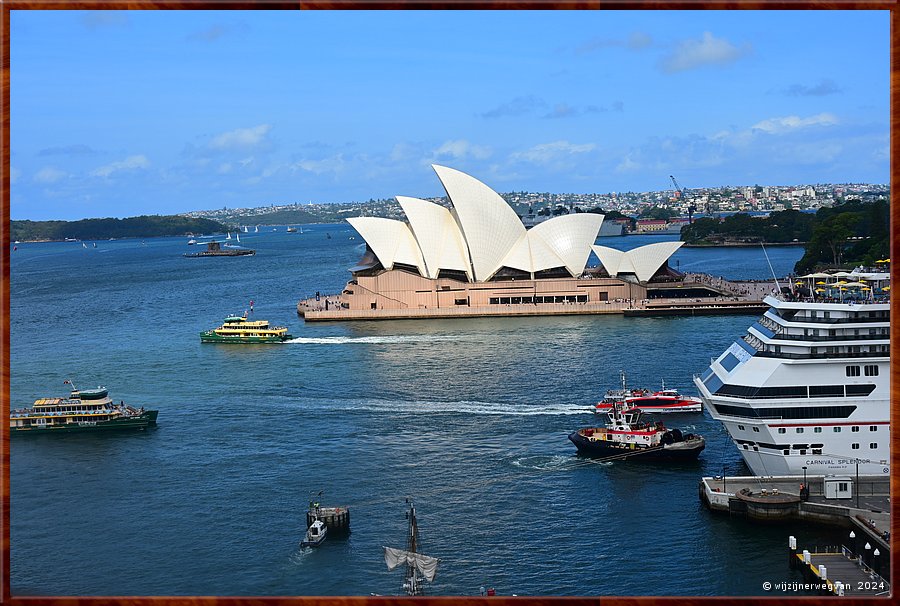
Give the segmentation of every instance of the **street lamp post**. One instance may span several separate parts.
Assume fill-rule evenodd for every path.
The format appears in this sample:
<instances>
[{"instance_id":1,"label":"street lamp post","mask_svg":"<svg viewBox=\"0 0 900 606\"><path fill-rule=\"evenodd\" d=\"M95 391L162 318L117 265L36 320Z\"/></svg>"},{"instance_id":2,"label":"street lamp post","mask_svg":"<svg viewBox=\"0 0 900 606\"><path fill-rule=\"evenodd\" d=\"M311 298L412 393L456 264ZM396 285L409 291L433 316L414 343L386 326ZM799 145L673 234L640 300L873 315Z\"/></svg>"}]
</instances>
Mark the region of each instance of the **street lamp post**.
<instances>
[{"instance_id":1,"label":"street lamp post","mask_svg":"<svg viewBox=\"0 0 900 606\"><path fill-rule=\"evenodd\" d=\"M867 542L864 547L865 553L864 559L864 563L865 563L871 567L871 557L869 553L871 549L871 545Z\"/></svg>"},{"instance_id":2,"label":"street lamp post","mask_svg":"<svg viewBox=\"0 0 900 606\"><path fill-rule=\"evenodd\" d=\"M860 462L859 458L856 458L856 480L854 489L856 494L856 508L859 509L859 462Z\"/></svg>"},{"instance_id":3,"label":"street lamp post","mask_svg":"<svg viewBox=\"0 0 900 606\"><path fill-rule=\"evenodd\" d=\"M880 576L881 574L880 570L876 565L876 559L880 554L880 552L877 546L873 552L873 559L870 567Z\"/></svg>"},{"instance_id":4,"label":"street lamp post","mask_svg":"<svg viewBox=\"0 0 900 606\"><path fill-rule=\"evenodd\" d=\"M849 534L849 538L850 538L852 542L852 546L851 548L853 553L859 555L857 554L856 535L855 533L852 529Z\"/></svg>"}]
</instances>

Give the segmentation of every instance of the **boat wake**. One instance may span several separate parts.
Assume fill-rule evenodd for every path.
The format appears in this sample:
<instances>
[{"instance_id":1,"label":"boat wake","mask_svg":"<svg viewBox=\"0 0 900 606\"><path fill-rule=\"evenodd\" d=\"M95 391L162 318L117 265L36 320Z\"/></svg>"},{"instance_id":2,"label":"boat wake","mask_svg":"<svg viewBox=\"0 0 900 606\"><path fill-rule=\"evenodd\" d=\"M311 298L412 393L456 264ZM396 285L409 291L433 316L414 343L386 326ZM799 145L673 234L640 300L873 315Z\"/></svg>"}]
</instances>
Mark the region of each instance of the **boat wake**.
<instances>
[{"instance_id":1,"label":"boat wake","mask_svg":"<svg viewBox=\"0 0 900 606\"><path fill-rule=\"evenodd\" d=\"M517 404L470 401L445 402L433 401L363 400L353 404L349 407L361 411L385 412L420 413L436 414L447 413L455 413L469 415L537 416L542 415L584 415L584 409L576 407L570 404ZM344 402L337 406L342 409L348 408L348 403Z\"/></svg>"},{"instance_id":2,"label":"boat wake","mask_svg":"<svg viewBox=\"0 0 900 606\"><path fill-rule=\"evenodd\" d=\"M283 343L291 344L295 343L308 344L334 345L349 344L391 344L414 343L424 343L455 340L458 340L458 336L450 335L386 335L383 336L349 337L341 336L319 337L300 337L288 340Z\"/></svg>"},{"instance_id":3,"label":"boat wake","mask_svg":"<svg viewBox=\"0 0 900 606\"><path fill-rule=\"evenodd\" d=\"M554 455L534 455L530 456L519 457L511 460L510 465L520 468L541 471L559 471L572 470L583 466L586 462L572 456Z\"/></svg>"}]
</instances>

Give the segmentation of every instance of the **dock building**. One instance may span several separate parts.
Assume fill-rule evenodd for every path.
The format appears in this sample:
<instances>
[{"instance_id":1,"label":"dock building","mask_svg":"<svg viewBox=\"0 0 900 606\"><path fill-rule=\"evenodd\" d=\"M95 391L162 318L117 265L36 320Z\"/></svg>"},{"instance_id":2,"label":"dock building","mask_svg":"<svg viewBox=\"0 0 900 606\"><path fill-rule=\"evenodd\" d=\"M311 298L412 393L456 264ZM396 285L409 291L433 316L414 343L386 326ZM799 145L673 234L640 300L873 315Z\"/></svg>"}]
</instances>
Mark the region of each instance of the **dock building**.
<instances>
[{"instance_id":1,"label":"dock building","mask_svg":"<svg viewBox=\"0 0 900 606\"><path fill-rule=\"evenodd\" d=\"M452 210L422 199L396 196L407 221L375 217L359 217L347 219L367 244L362 259L350 270L353 276L341 294L314 297L298 302L298 312L308 320L321 320L618 313L666 300L706 307L727 307L709 302L736 294L700 281L685 281L685 275L668 266L668 260L682 242L661 242L626 251L595 245L605 217L591 212L556 216L527 229L513 209L495 191L474 177L448 167L433 165L452 205ZM592 252L601 265L587 267Z\"/></svg>"}]
</instances>

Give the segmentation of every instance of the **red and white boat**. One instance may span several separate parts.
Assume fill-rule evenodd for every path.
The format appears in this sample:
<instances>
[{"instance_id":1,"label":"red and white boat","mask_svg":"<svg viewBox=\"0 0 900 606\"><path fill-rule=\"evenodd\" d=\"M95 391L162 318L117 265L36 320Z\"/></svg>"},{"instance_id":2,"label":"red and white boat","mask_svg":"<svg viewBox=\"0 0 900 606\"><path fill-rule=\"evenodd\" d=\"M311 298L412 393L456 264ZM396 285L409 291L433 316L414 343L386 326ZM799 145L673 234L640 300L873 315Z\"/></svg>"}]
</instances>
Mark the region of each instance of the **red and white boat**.
<instances>
[{"instance_id":1,"label":"red and white boat","mask_svg":"<svg viewBox=\"0 0 900 606\"><path fill-rule=\"evenodd\" d=\"M702 412L702 400L696 397L682 395L676 389L663 389L663 390L638 396L629 397L625 399L626 405L640 409L646 413Z\"/></svg>"},{"instance_id":2,"label":"red and white boat","mask_svg":"<svg viewBox=\"0 0 900 606\"><path fill-rule=\"evenodd\" d=\"M696 397L682 395L676 389L665 389L664 381L662 390L654 392L644 389L628 389L625 380L625 373L621 372L622 389L608 390L604 399L595 405L594 412L598 414L606 414L617 403L621 402L632 408L638 408L645 413L702 412L702 400Z\"/></svg>"}]
</instances>

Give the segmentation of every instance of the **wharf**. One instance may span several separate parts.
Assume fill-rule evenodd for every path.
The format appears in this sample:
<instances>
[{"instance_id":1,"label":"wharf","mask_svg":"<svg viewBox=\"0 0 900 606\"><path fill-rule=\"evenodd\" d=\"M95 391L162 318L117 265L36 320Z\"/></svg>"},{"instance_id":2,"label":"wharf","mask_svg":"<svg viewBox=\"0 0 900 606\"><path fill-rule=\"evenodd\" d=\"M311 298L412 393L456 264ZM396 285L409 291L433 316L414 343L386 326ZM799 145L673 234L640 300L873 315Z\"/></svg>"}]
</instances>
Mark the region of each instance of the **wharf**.
<instances>
[{"instance_id":1,"label":"wharf","mask_svg":"<svg viewBox=\"0 0 900 606\"><path fill-rule=\"evenodd\" d=\"M306 515L306 522L307 528L317 519L321 520L330 531L349 531L350 523L350 512L348 507L322 507L317 504L311 504Z\"/></svg>"},{"instance_id":2,"label":"wharf","mask_svg":"<svg viewBox=\"0 0 900 606\"><path fill-rule=\"evenodd\" d=\"M890 481L888 476L861 476L857 478L829 476L767 476L723 477L702 477L699 486L699 498L709 509L759 520L797 519L858 529L884 550L889 550L890 522ZM826 484L841 482L846 489L835 496ZM800 491L805 482L805 490Z\"/></svg>"},{"instance_id":3,"label":"wharf","mask_svg":"<svg viewBox=\"0 0 900 606\"><path fill-rule=\"evenodd\" d=\"M791 536L789 540L789 565L791 569L800 570L804 580L802 589L824 595L851 596L886 596L890 594L890 582L882 577L873 567L883 568L883 563L890 559L882 556L877 550L867 555L855 554L845 546L827 547L821 550L815 547L814 551L798 549L795 537Z\"/></svg>"}]
</instances>

